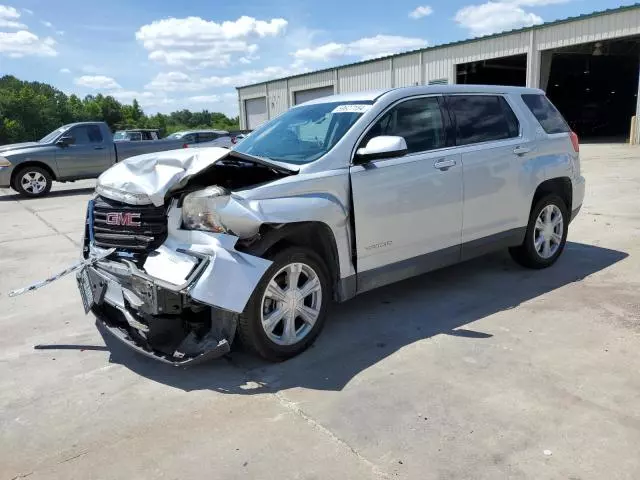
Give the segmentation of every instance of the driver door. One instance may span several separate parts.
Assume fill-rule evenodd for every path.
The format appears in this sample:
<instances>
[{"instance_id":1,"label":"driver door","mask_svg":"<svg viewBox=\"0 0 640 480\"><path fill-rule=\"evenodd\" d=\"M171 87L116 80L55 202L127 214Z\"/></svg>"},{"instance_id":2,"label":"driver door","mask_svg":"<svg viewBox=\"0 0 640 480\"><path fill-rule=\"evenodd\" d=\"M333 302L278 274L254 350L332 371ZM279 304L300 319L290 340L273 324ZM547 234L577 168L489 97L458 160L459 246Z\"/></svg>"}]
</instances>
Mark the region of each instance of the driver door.
<instances>
[{"instance_id":1,"label":"driver door","mask_svg":"<svg viewBox=\"0 0 640 480\"><path fill-rule=\"evenodd\" d=\"M79 125L67 131L67 135L71 135L74 139L74 143L64 147L59 147L56 153L56 162L62 178L68 179L96 177L110 166L111 159L109 149L111 145L105 141L98 125Z\"/></svg>"},{"instance_id":2,"label":"driver door","mask_svg":"<svg viewBox=\"0 0 640 480\"><path fill-rule=\"evenodd\" d=\"M371 138L382 135L401 136L407 142L408 153L401 157L376 159L360 165L351 165L351 177L356 239L358 278L357 291L361 292L456 262L460 260L463 202L461 158L452 143L449 117L440 96L425 96L403 100L393 106L378 119L361 141L357 148L364 147Z\"/></svg>"}]
</instances>

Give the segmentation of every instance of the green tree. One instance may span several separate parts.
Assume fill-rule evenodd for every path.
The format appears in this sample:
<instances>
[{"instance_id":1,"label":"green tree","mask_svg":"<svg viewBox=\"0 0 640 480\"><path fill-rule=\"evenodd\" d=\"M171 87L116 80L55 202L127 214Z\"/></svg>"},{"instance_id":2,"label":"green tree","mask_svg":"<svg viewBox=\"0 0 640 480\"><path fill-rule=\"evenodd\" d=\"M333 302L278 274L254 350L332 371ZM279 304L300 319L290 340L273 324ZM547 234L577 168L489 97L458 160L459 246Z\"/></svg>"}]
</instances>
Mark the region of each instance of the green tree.
<instances>
[{"instance_id":1,"label":"green tree","mask_svg":"<svg viewBox=\"0 0 640 480\"><path fill-rule=\"evenodd\" d=\"M185 109L167 114L158 113L152 116L146 115L135 98L130 105L120 103L113 96L95 95L88 95L82 100L76 95L68 95L46 83L22 81L11 75L0 76L0 144L13 143L36 140L64 124L82 121L106 121L112 130L128 128L157 128L164 135L177 131L199 128L208 128L232 130L238 129L238 118L229 118L222 113L205 110L194 112Z\"/></svg>"}]
</instances>

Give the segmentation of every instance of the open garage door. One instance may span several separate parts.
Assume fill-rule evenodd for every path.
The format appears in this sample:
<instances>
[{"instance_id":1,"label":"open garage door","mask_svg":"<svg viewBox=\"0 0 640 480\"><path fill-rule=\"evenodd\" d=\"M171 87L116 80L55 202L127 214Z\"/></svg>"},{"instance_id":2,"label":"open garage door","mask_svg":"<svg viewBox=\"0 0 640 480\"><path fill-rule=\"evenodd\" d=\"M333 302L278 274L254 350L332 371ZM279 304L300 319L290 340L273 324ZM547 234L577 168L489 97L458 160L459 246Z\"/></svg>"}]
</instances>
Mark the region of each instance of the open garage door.
<instances>
[{"instance_id":1,"label":"open garage door","mask_svg":"<svg viewBox=\"0 0 640 480\"><path fill-rule=\"evenodd\" d=\"M629 138L631 117L635 115L638 91L638 75L640 64L640 39L631 37L627 39L591 43L551 51L551 63L548 80L541 77L541 85L546 87L547 95L565 117L573 130L580 136L581 141L624 142Z\"/></svg>"},{"instance_id":2,"label":"open garage door","mask_svg":"<svg viewBox=\"0 0 640 480\"><path fill-rule=\"evenodd\" d=\"M527 59L526 54L523 54L482 61L458 64L456 66L456 83L460 84L526 86L526 77Z\"/></svg>"},{"instance_id":3,"label":"open garage door","mask_svg":"<svg viewBox=\"0 0 640 480\"><path fill-rule=\"evenodd\" d=\"M334 94L334 86L325 87L305 90L303 90L294 92L294 100L295 106L305 102L319 98L332 95Z\"/></svg>"},{"instance_id":4,"label":"open garage door","mask_svg":"<svg viewBox=\"0 0 640 480\"><path fill-rule=\"evenodd\" d=\"M256 128L266 121L267 119L266 97L262 97L258 98L245 100L245 112L247 129L252 130Z\"/></svg>"}]
</instances>

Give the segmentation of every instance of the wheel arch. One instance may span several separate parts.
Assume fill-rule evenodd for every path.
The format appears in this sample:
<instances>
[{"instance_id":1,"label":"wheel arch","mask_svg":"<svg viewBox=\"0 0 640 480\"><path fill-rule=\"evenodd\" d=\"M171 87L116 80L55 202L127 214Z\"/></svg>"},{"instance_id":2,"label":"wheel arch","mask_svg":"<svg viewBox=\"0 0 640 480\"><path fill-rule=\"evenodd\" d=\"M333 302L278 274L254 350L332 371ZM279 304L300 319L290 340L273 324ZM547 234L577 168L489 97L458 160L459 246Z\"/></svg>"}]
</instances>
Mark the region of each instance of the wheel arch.
<instances>
[{"instance_id":1,"label":"wheel arch","mask_svg":"<svg viewBox=\"0 0 640 480\"><path fill-rule=\"evenodd\" d=\"M52 180L57 180L55 173L52 168L43 162L37 161L31 160L33 161L27 161L16 165L12 173L10 181L11 186L15 189L15 182L17 177L20 172L26 168L31 167L38 167L43 169L47 171L51 176Z\"/></svg>"},{"instance_id":2,"label":"wheel arch","mask_svg":"<svg viewBox=\"0 0 640 480\"><path fill-rule=\"evenodd\" d=\"M560 196L564 202L566 206L568 214L570 215L572 210L573 194L572 180L568 177L558 177L546 180L539 184L534 193L529 211L532 211L538 201L546 195L553 194Z\"/></svg>"},{"instance_id":3,"label":"wheel arch","mask_svg":"<svg viewBox=\"0 0 640 480\"><path fill-rule=\"evenodd\" d=\"M326 223L318 221L305 221L285 224L263 224L260 228L259 239L241 250L247 253L265 258L269 258L279 251L290 246L298 246L310 248L323 260L331 280L332 289L335 295L340 277L340 270L337 244L332 230Z\"/></svg>"}]
</instances>

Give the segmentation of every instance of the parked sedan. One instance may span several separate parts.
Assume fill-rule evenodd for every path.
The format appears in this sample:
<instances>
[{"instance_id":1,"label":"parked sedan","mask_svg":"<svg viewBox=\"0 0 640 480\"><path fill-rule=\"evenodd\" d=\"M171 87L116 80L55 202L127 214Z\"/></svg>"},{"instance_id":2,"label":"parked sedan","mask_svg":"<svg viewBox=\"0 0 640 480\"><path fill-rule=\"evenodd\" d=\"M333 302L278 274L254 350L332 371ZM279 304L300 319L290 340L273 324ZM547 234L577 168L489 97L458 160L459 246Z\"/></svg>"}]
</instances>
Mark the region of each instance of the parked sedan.
<instances>
[{"instance_id":1,"label":"parked sedan","mask_svg":"<svg viewBox=\"0 0 640 480\"><path fill-rule=\"evenodd\" d=\"M212 141L198 144L197 147L221 147L230 149L235 147L238 144L245 138L246 138L251 131L240 131L238 132L231 132L227 135L218 137L218 138Z\"/></svg>"},{"instance_id":2,"label":"parked sedan","mask_svg":"<svg viewBox=\"0 0 640 480\"><path fill-rule=\"evenodd\" d=\"M206 142L210 142L224 136L229 136L229 132L224 130L190 130L188 131L184 131L176 132L166 137L168 139L179 140L183 140L183 148L193 144L197 144Z\"/></svg>"}]
</instances>

